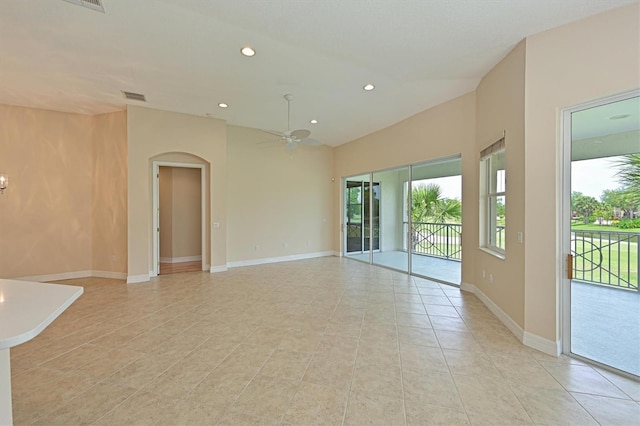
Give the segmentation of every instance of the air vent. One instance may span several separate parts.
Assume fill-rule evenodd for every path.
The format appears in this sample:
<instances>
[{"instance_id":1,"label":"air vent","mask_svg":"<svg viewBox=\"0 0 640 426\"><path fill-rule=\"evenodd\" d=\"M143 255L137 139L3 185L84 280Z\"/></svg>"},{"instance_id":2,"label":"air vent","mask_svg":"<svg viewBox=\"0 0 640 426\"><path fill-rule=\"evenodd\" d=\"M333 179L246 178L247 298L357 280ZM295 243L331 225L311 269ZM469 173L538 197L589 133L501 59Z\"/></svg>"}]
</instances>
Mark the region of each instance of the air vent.
<instances>
[{"instance_id":1,"label":"air vent","mask_svg":"<svg viewBox=\"0 0 640 426\"><path fill-rule=\"evenodd\" d=\"M92 10L100 12L105 13L105 10L101 0L63 0L83 7L84 7L88 8Z\"/></svg>"},{"instance_id":2,"label":"air vent","mask_svg":"<svg viewBox=\"0 0 640 426\"><path fill-rule=\"evenodd\" d=\"M131 100L146 102L146 100L145 95L137 93L132 92L122 91L123 94L126 99Z\"/></svg>"}]
</instances>

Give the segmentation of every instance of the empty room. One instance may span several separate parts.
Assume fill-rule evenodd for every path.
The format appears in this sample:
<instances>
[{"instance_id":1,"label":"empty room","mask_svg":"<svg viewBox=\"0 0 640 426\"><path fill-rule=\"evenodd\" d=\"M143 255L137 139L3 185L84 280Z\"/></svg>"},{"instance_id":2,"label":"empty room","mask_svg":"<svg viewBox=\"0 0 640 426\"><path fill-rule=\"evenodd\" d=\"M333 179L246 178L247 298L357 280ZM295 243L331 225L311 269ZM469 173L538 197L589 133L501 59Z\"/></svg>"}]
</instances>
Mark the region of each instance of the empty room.
<instances>
[{"instance_id":1,"label":"empty room","mask_svg":"<svg viewBox=\"0 0 640 426\"><path fill-rule=\"evenodd\" d=\"M244 0L203 2L196 0L7 0L0 2L0 324L0 425L277 425L640 424L640 4L637 0L489 1Z\"/></svg>"}]
</instances>

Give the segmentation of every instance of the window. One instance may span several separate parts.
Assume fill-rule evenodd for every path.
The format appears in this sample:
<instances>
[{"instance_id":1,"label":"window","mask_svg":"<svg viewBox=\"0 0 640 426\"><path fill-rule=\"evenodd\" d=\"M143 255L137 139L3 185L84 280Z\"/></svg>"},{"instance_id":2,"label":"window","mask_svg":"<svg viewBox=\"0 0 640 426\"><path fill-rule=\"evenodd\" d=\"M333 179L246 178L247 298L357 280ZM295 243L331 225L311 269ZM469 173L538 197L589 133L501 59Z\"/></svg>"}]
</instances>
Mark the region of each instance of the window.
<instances>
[{"instance_id":1,"label":"window","mask_svg":"<svg viewBox=\"0 0 640 426\"><path fill-rule=\"evenodd\" d=\"M506 204L506 172L505 149L505 141L504 137L482 151L480 162L480 185L481 205L480 242L482 247L503 257L505 252Z\"/></svg>"}]
</instances>

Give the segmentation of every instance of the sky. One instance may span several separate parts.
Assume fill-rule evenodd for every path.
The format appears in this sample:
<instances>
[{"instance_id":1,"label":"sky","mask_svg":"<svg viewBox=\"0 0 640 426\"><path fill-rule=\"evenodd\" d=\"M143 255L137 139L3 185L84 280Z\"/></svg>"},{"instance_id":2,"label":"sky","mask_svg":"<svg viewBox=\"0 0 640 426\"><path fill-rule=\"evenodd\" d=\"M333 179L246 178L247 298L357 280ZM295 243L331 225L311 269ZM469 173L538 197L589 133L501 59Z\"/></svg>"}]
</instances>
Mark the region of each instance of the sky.
<instances>
[{"instance_id":1,"label":"sky","mask_svg":"<svg viewBox=\"0 0 640 426\"><path fill-rule=\"evenodd\" d=\"M600 200L603 191L607 189L617 189L621 186L616 175L619 169L615 164L615 158L598 158L596 159L577 161L572 162L571 180L572 182L572 191L576 191ZM454 198L461 199L461 175L441 178L431 179L413 182L413 186L432 183L438 184L442 190L442 196L445 198Z\"/></svg>"},{"instance_id":2,"label":"sky","mask_svg":"<svg viewBox=\"0 0 640 426\"><path fill-rule=\"evenodd\" d=\"M615 158L599 158L590 160L572 161L571 179L572 191L580 192L586 195L591 196L599 201L603 191L607 189L619 189L621 186L616 175L619 169L614 162Z\"/></svg>"},{"instance_id":3,"label":"sky","mask_svg":"<svg viewBox=\"0 0 640 426\"><path fill-rule=\"evenodd\" d=\"M431 183L439 185L442 190L442 197L451 199L456 198L460 201L462 199L461 194L462 185L461 184L461 176L451 176L449 177L437 178L418 181L413 182L413 188L421 184L431 184Z\"/></svg>"}]
</instances>

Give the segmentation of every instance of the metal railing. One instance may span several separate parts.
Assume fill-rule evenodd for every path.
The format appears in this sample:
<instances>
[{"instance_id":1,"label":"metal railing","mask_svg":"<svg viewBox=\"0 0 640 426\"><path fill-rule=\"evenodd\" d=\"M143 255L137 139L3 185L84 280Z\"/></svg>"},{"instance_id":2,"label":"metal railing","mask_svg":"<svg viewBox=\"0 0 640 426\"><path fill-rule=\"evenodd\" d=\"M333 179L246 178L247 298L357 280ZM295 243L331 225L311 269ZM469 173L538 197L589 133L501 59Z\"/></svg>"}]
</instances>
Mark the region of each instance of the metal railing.
<instances>
[{"instance_id":1,"label":"metal railing","mask_svg":"<svg viewBox=\"0 0 640 426\"><path fill-rule=\"evenodd\" d=\"M462 224L412 222L411 241L412 253L430 256L457 261L461 261L462 257L462 242L461 238L462 232ZM405 236L408 223L404 221Z\"/></svg>"},{"instance_id":2,"label":"metal railing","mask_svg":"<svg viewBox=\"0 0 640 426\"><path fill-rule=\"evenodd\" d=\"M640 233L609 231L593 231L571 230L571 251L574 257L573 266L573 280L638 291L638 267L640 263L640 253L638 249L640 244Z\"/></svg>"}]
</instances>

